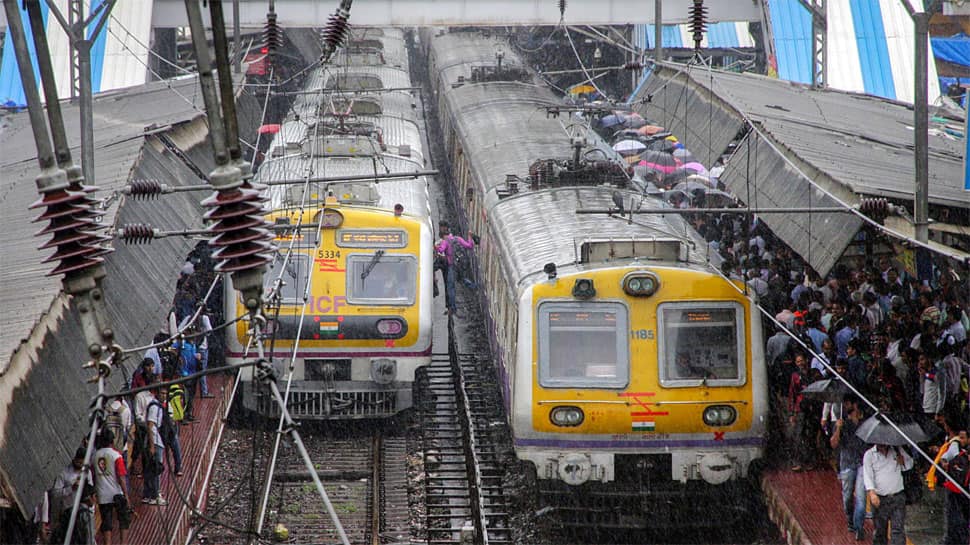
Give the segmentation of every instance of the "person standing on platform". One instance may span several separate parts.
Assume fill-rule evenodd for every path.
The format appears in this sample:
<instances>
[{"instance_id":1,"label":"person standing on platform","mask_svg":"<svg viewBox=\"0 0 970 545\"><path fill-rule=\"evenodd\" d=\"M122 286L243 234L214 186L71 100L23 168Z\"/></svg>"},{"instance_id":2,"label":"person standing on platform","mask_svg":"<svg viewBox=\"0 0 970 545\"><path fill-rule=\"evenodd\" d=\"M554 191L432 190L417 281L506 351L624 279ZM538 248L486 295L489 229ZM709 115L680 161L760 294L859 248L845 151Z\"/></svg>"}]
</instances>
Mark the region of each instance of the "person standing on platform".
<instances>
[{"instance_id":1,"label":"person standing on platform","mask_svg":"<svg viewBox=\"0 0 970 545\"><path fill-rule=\"evenodd\" d=\"M164 416L164 407L154 399L158 389L149 390L152 394L152 399L146 410L147 436L147 455L143 458L144 478L143 503L162 506L167 505L167 501L160 495L160 478L164 465L164 445L161 435L161 428Z\"/></svg>"},{"instance_id":2,"label":"person standing on platform","mask_svg":"<svg viewBox=\"0 0 970 545\"><path fill-rule=\"evenodd\" d=\"M843 505L848 523L848 530L855 534L856 540L863 540L865 535L864 524L866 503L864 479L861 473L862 463L866 448L865 443L856 435L856 431L863 418L858 398L853 395L843 399L841 410L842 417L836 420L830 441L831 447L837 451L839 472L838 476L841 483Z\"/></svg>"},{"instance_id":3,"label":"person standing on platform","mask_svg":"<svg viewBox=\"0 0 970 545\"><path fill-rule=\"evenodd\" d=\"M179 353L180 369L181 376L185 377L198 372L200 363L200 356L194 343L181 338L177 344ZM195 421L193 409L196 386L198 379L189 380L184 383L185 422L191 423ZM198 330L194 324L186 333L193 334Z\"/></svg>"},{"instance_id":4,"label":"person standing on platform","mask_svg":"<svg viewBox=\"0 0 970 545\"><path fill-rule=\"evenodd\" d=\"M863 461L864 483L870 503L874 509L873 517L874 529L873 545L906 545L905 528L906 506L902 471L913 468L913 460L902 448L885 445L875 445L864 454ZM890 522L892 535L889 537L889 526Z\"/></svg>"},{"instance_id":5,"label":"person standing on platform","mask_svg":"<svg viewBox=\"0 0 970 545\"><path fill-rule=\"evenodd\" d=\"M200 336L193 339L196 345L199 363L199 371L204 371L208 369L209 355L208 335L213 329L207 309L203 308L198 317L195 323L192 327ZM215 397L209 392L206 375L198 379L202 398L210 398ZM179 330L188 329L190 316L182 320L179 326Z\"/></svg>"},{"instance_id":6,"label":"person standing on platform","mask_svg":"<svg viewBox=\"0 0 970 545\"><path fill-rule=\"evenodd\" d=\"M104 534L104 545L112 545L113 539L114 518L117 517L119 530L118 535L118 543L125 543L125 532L130 524L130 515L126 479L126 471L125 462L120 452L114 448L114 433L105 429L97 439L98 449L94 455L95 489L101 518L100 531Z\"/></svg>"}]
</instances>

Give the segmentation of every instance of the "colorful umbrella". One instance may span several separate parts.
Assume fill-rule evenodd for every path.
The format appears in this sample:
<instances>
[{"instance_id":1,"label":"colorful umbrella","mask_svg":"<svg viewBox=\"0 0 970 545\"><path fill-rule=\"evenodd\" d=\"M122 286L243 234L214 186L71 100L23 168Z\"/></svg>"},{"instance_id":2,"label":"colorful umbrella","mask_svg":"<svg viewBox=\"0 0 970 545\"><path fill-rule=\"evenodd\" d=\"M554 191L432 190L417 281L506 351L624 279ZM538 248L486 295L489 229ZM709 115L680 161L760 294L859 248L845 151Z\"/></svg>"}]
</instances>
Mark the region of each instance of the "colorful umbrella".
<instances>
[{"instance_id":1,"label":"colorful umbrella","mask_svg":"<svg viewBox=\"0 0 970 545\"><path fill-rule=\"evenodd\" d=\"M596 88L588 84L582 84L582 83L573 86L567 89L567 93L571 95L587 94L596 92Z\"/></svg>"},{"instance_id":2,"label":"colorful umbrella","mask_svg":"<svg viewBox=\"0 0 970 545\"><path fill-rule=\"evenodd\" d=\"M645 136L651 136L665 131L664 127L659 126L655 125L647 124L637 129L637 132Z\"/></svg>"},{"instance_id":3,"label":"colorful umbrella","mask_svg":"<svg viewBox=\"0 0 970 545\"><path fill-rule=\"evenodd\" d=\"M626 139L628 140L623 140L613 145L613 149L622 155L628 155L635 154L647 148L644 144L636 140Z\"/></svg>"},{"instance_id":4,"label":"colorful umbrella","mask_svg":"<svg viewBox=\"0 0 970 545\"><path fill-rule=\"evenodd\" d=\"M279 132L281 128L281 124L263 124L258 129L258 134L275 134Z\"/></svg>"}]
</instances>

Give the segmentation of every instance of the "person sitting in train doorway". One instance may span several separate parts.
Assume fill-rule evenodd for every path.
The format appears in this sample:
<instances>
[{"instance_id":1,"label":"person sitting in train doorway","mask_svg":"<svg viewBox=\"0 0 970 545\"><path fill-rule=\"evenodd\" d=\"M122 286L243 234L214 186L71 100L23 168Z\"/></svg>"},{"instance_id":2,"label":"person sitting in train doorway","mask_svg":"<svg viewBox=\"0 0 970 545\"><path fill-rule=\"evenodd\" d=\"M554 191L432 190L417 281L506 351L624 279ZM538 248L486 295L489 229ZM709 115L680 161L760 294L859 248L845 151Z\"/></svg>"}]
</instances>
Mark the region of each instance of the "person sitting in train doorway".
<instances>
[{"instance_id":1,"label":"person sitting in train doorway","mask_svg":"<svg viewBox=\"0 0 970 545\"><path fill-rule=\"evenodd\" d=\"M863 458L863 472L865 486L870 503L874 509L873 516L874 530L873 545L904 545L907 541L905 535L906 502L902 471L913 468L913 459L903 448L877 444L867 451Z\"/></svg>"},{"instance_id":2,"label":"person sitting in train doorway","mask_svg":"<svg viewBox=\"0 0 970 545\"><path fill-rule=\"evenodd\" d=\"M455 286L457 270L455 259L457 246L469 249L474 248L474 242L451 234L449 225L442 221L439 225L439 234L441 238L435 246L436 255L440 255L444 258L442 264L443 268L442 272L445 280L446 294L446 313L457 317L457 303L455 293Z\"/></svg>"}]
</instances>

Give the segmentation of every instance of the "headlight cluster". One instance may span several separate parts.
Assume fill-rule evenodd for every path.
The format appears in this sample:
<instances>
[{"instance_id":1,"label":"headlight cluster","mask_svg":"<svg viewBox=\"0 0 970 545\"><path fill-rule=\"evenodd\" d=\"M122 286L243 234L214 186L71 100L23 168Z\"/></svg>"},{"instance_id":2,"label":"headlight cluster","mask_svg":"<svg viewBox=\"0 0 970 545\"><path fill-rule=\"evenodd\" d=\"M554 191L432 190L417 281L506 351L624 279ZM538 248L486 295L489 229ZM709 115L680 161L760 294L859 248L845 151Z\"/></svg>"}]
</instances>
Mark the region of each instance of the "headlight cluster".
<instances>
[{"instance_id":1,"label":"headlight cluster","mask_svg":"<svg viewBox=\"0 0 970 545\"><path fill-rule=\"evenodd\" d=\"M654 275L650 273L634 273L625 277L623 281L623 289L628 295L635 296L649 296L655 293L659 286L659 279Z\"/></svg>"},{"instance_id":2,"label":"headlight cluster","mask_svg":"<svg viewBox=\"0 0 970 545\"><path fill-rule=\"evenodd\" d=\"M584 420L584 413L580 408L571 406L560 406L554 408L550 414L550 419L553 424L564 427L574 427L580 425Z\"/></svg>"},{"instance_id":3,"label":"headlight cluster","mask_svg":"<svg viewBox=\"0 0 970 545\"><path fill-rule=\"evenodd\" d=\"M706 425L711 426L727 426L733 424L737 417L737 412L733 407L725 405L713 405L706 408L703 413L703 420Z\"/></svg>"}]
</instances>

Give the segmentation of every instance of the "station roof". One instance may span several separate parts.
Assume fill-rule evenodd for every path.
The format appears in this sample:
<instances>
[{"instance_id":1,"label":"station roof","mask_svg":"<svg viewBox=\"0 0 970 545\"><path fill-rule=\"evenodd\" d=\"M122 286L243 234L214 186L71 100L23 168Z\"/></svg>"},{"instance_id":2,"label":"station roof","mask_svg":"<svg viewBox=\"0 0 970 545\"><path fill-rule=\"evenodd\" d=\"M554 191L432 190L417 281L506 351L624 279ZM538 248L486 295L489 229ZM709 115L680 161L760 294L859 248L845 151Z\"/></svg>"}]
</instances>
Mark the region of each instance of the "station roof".
<instances>
[{"instance_id":1,"label":"station roof","mask_svg":"<svg viewBox=\"0 0 970 545\"><path fill-rule=\"evenodd\" d=\"M43 225L31 221L40 213L27 207L39 197L33 179L40 173L27 112L0 117L0 172L0 226L4 233L3 256L0 271L0 304L5 309L0 335L0 503L19 508L26 516L66 464L89 426L88 414L96 386L87 382L92 372L81 368L87 353L76 310L62 290L59 278L45 276L55 265L41 262L50 253L36 250L46 239L33 236ZM208 172L213 167L197 79L193 78L164 81L97 95L94 100L96 198L114 196L101 221L113 227L144 222L162 230L194 229L202 227L200 200L207 195L186 191L143 202L122 196L119 191L132 179L155 179L174 186L201 183L196 171ZM114 244L115 251L105 256L107 308L118 344L126 348L147 344L160 328L173 298L178 271L196 241L170 236L145 245ZM64 120L75 163L79 163L79 109L63 102ZM108 392L119 390L124 374L118 369L109 377ZM256 121L240 115L241 128L254 134ZM130 369L140 361L139 353L125 363Z\"/></svg>"},{"instance_id":2,"label":"station roof","mask_svg":"<svg viewBox=\"0 0 970 545\"><path fill-rule=\"evenodd\" d=\"M631 100L637 111L672 131L703 163L711 165L748 124L757 128L739 144L720 179L745 202L762 207L829 207L858 204L862 196L883 197L899 201L913 201L915 186L912 106L883 98L841 91L812 89L804 85L757 75L712 71L703 67L663 64L656 67ZM857 232L863 220L852 214L765 214L763 220L822 275L831 268ZM943 130L943 124L933 123L929 140L929 202L934 205L970 209L970 198L963 189L962 141Z\"/></svg>"}]
</instances>

